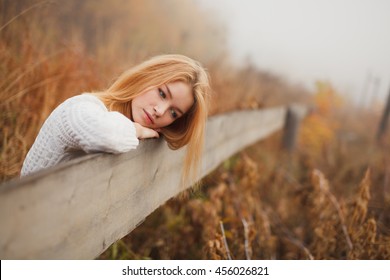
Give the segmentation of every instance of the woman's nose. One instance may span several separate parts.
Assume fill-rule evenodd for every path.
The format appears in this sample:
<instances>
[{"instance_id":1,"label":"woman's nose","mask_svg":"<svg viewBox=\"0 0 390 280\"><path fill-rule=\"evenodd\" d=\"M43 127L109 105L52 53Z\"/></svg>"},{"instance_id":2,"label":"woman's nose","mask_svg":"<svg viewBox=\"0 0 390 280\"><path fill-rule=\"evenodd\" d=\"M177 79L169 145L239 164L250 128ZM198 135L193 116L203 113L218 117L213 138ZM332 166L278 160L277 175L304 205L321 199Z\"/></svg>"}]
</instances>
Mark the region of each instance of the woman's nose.
<instances>
[{"instance_id":1,"label":"woman's nose","mask_svg":"<svg viewBox=\"0 0 390 280\"><path fill-rule=\"evenodd\" d=\"M165 111L168 109L168 105L166 104L160 104L155 106L154 105L154 110L156 114L156 116L160 116L164 115Z\"/></svg>"}]
</instances>

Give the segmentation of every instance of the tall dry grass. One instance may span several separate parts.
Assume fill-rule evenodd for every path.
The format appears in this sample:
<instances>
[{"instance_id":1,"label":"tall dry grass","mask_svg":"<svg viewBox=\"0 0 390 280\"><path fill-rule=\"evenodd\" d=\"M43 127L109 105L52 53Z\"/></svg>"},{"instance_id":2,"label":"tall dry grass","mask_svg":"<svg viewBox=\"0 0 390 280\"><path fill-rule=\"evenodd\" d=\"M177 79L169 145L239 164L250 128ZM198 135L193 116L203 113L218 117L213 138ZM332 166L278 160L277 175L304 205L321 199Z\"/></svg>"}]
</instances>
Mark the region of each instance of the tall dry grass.
<instances>
[{"instance_id":1,"label":"tall dry grass","mask_svg":"<svg viewBox=\"0 0 390 280\"><path fill-rule=\"evenodd\" d=\"M84 47L78 44L64 43L54 41L55 36L54 21L50 14L53 4L49 1L1 1L1 8L0 46L1 72L0 94L1 130L0 163L0 180L3 181L17 176L20 170L22 162L38 131L43 122L56 105L71 96L101 85L101 74L97 69L97 64L88 56Z\"/></svg>"}]
</instances>

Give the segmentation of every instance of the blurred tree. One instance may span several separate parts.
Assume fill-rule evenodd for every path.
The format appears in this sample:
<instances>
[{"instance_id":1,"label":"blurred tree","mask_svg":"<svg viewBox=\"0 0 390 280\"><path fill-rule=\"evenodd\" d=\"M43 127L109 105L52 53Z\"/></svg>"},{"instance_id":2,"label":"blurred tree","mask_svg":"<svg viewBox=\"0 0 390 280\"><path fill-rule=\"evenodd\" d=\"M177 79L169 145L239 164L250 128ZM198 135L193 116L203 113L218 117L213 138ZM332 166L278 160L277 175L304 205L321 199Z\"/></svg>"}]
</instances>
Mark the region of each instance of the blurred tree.
<instances>
[{"instance_id":1,"label":"blurred tree","mask_svg":"<svg viewBox=\"0 0 390 280\"><path fill-rule=\"evenodd\" d=\"M314 98L315 106L311 113L304 121L300 133L300 147L314 159L323 156L326 151L335 139L336 131L339 126L338 120L335 114L335 112L343 106L344 102L339 93L334 89L330 83L320 81L316 83L317 89Z\"/></svg>"}]
</instances>

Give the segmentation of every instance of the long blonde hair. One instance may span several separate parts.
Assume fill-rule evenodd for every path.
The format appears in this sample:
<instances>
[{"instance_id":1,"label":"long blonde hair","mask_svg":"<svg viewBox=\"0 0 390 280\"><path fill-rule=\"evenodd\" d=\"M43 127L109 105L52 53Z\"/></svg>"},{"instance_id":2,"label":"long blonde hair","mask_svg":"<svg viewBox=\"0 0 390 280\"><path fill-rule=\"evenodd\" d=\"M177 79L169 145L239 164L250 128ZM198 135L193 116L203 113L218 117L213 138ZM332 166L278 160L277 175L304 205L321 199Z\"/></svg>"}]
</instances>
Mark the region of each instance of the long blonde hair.
<instances>
[{"instance_id":1,"label":"long blonde hair","mask_svg":"<svg viewBox=\"0 0 390 280\"><path fill-rule=\"evenodd\" d=\"M106 91L97 93L96 94L103 102L110 111L118 111L132 120L131 103L134 98L142 94L149 88L156 87L172 82L181 81L191 86L195 101L193 105L187 113L167 127L162 128L161 132L166 140L170 148L175 150L187 145L187 150L184 162L182 177L182 184L194 183L199 172L204 143L204 137L208 111L210 86L209 83L209 76L200 63L192 59L182 55L161 55L152 58L124 72Z\"/></svg>"}]
</instances>

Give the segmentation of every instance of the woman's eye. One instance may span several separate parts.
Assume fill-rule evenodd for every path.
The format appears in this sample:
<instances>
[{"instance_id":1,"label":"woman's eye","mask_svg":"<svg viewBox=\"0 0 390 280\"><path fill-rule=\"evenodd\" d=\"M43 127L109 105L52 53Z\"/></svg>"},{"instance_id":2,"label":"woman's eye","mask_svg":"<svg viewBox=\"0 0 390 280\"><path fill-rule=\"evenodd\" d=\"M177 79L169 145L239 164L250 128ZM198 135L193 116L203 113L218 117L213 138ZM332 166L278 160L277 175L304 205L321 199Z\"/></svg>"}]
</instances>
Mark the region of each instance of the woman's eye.
<instances>
[{"instance_id":1,"label":"woman's eye","mask_svg":"<svg viewBox=\"0 0 390 280\"><path fill-rule=\"evenodd\" d=\"M166 97L166 96L165 92L160 89L157 90L159 90L159 94L164 100Z\"/></svg>"},{"instance_id":2,"label":"woman's eye","mask_svg":"<svg viewBox=\"0 0 390 280\"><path fill-rule=\"evenodd\" d=\"M171 115L175 120L178 116L177 113L176 114L175 110L172 109L171 111Z\"/></svg>"}]
</instances>

